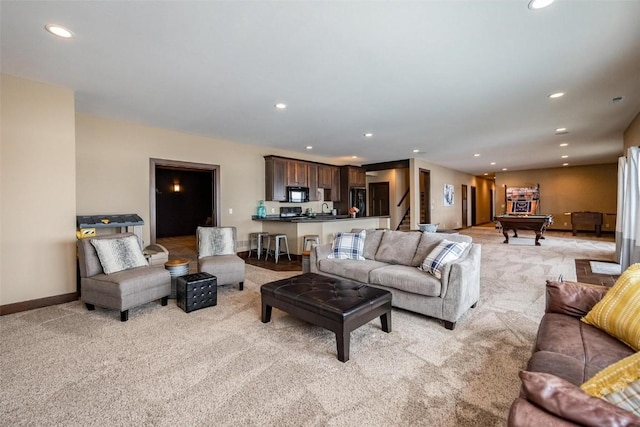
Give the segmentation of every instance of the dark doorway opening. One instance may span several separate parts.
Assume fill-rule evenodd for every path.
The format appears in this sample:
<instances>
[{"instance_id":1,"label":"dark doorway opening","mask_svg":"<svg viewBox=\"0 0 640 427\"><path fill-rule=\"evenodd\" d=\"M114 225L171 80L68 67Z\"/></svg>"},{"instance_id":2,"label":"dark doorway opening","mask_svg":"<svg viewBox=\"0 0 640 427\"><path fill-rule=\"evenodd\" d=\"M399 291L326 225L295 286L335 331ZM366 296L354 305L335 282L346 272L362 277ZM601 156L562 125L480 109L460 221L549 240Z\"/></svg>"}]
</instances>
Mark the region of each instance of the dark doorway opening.
<instances>
[{"instance_id":1,"label":"dark doorway opening","mask_svg":"<svg viewBox=\"0 0 640 427\"><path fill-rule=\"evenodd\" d=\"M419 184L420 200L419 204L420 210L418 223L425 224L431 223L431 218L430 211L431 207L430 184L430 171L425 169L419 169Z\"/></svg>"},{"instance_id":2,"label":"dark doorway opening","mask_svg":"<svg viewBox=\"0 0 640 427\"><path fill-rule=\"evenodd\" d=\"M462 207L462 227L463 229L468 227L468 196L467 192L468 190L467 185L462 184L462 189L461 193Z\"/></svg>"},{"instance_id":3,"label":"dark doorway opening","mask_svg":"<svg viewBox=\"0 0 640 427\"><path fill-rule=\"evenodd\" d=\"M477 225L476 203L476 187L472 186L471 189L471 225L473 226Z\"/></svg>"},{"instance_id":4,"label":"dark doorway opening","mask_svg":"<svg viewBox=\"0 0 640 427\"><path fill-rule=\"evenodd\" d=\"M389 182L378 182L369 184L369 208L370 216L382 216L389 215L390 210L389 207L390 203L389 194Z\"/></svg>"},{"instance_id":5,"label":"dark doorway opening","mask_svg":"<svg viewBox=\"0 0 640 427\"><path fill-rule=\"evenodd\" d=\"M195 236L196 228L203 225L216 226L219 222L219 166L157 159L150 159L150 225L151 243L156 243L157 238L184 236Z\"/></svg>"}]
</instances>

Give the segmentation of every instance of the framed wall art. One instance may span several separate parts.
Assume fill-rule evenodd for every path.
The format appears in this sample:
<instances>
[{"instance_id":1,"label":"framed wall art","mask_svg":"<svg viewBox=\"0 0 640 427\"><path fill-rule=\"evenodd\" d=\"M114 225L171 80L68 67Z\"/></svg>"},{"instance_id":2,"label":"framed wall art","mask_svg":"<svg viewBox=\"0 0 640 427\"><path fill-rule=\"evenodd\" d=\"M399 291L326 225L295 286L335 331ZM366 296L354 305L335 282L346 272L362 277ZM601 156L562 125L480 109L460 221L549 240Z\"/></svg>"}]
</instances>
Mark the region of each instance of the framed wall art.
<instances>
[{"instance_id":1,"label":"framed wall art","mask_svg":"<svg viewBox=\"0 0 640 427\"><path fill-rule=\"evenodd\" d=\"M454 186L451 184L444 184L444 206L453 206L454 204Z\"/></svg>"}]
</instances>

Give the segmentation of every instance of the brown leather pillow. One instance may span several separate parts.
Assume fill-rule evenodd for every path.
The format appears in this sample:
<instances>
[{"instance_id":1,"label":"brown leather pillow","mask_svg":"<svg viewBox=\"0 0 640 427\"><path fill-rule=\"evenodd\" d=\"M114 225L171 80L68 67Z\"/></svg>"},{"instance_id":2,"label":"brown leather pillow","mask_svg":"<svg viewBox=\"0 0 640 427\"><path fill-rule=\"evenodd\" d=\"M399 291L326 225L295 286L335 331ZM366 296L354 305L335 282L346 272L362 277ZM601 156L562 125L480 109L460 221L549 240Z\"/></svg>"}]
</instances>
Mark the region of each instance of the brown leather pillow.
<instances>
[{"instance_id":1,"label":"brown leather pillow","mask_svg":"<svg viewBox=\"0 0 640 427\"><path fill-rule=\"evenodd\" d=\"M547 373L537 372L520 371L520 376L526 398L531 402L551 413L566 420L586 426L601 427L613 426L626 427L640 427L640 418L635 415L604 400L588 395L578 387L561 378Z\"/></svg>"},{"instance_id":2,"label":"brown leather pillow","mask_svg":"<svg viewBox=\"0 0 640 427\"><path fill-rule=\"evenodd\" d=\"M546 288L546 312L564 314L579 318L585 316L597 302L599 302L609 289L608 287L604 286L567 281L560 282L556 281L547 281Z\"/></svg>"}]
</instances>

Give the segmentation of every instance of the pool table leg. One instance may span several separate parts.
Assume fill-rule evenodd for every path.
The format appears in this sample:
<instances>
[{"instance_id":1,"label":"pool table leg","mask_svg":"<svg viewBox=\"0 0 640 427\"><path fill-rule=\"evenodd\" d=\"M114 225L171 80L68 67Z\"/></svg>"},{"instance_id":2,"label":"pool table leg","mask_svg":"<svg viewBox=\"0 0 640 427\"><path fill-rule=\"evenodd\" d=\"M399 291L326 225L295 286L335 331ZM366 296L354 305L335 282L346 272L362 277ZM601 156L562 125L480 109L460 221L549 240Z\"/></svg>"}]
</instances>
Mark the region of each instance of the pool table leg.
<instances>
[{"instance_id":1,"label":"pool table leg","mask_svg":"<svg viewBox=\"0 0 640 427\"><path fill-rule=\"evenodd\" d=\"M542 238L542 233L540 232L535 232L536 236L535 243L536 246L541 246L541 244L539 242L540 238Z\"/></svg>"},{"instance_id":2,"label":"pool table leg","mask_svg":"<svg viewBox=\"0 0 640 427\"><path fill-rule=\"evenodd\" d=\"M504 239L503 243L508 244L509 239L508 232L506 229L503 229L503 234L505 238L505 241Z\"/></svg>"}]
</instances>

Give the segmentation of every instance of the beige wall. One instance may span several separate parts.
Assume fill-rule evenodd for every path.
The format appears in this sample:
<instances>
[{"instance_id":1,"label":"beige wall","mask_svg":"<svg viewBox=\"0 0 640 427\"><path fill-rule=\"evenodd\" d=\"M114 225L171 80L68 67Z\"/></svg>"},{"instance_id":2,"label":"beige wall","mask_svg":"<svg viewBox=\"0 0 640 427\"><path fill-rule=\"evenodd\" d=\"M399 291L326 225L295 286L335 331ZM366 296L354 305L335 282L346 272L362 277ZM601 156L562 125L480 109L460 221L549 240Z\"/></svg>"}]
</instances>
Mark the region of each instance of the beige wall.
<instances>
[{"instance_id":1,"label":"beige wall","mask_svg":"<svg viewBox=\"0 0 640 427\"><path fill-rule=\"evenodd\" d=\"M461 189L463 184L468 186L469 196L468 219L467 221L469 226L471 225L470 186L477 186L477 178L468 174L450 169L445 168L422 159L415 158L410 160L409 177L412 190L411 193L411 212L419 212L419 170L422 168L430 171L430 177L431 185L430 189L431 195L431 223L438 223L440 228L453 229L462 227L462 214ZM454 184L454 206L444 206L444 184ZM412 214L411 223L411 229L418 229L418 216ZM480 191L485 186L478 188L477 199L486 200L485 196Z\"/></svg>"},{"instance_id":2,"label":"beige wall","mask_svg":"<svg viewBox=\"0 0 640 427\"><path fill-rule=\"evenodd\" d=\"M574 211L595 211L605 213L603 231L613 231L615 227L615 220L617 189L617 164L605 164L603 165L581 166L509 172L501 172L496 174L496 213L500 214L504 212L505 197L504 192L504 186L514 187L540 184L540 213L550 214L554 215L553 229L571 229L570 215L565 214Z\"/></svg>"},{"instance_id":3,"label":"beige wall","mask_svg":"<svg viewBox=\"0 0 640 427\"><path fill-rule=\"evenodd\" d=\"M634 119L625 131L623 135L624 147L623 155L626 155L627 149L632 146L640 146L640 112Z\"/></svg>"},{"instance_id":4,"label":"beige wall","mask_svg":"<svg viewBox=\"0 0 640 427\"><path fill-rule=\"evenodd\" d=\"M71 90L47 85L2 74L1 81L0 204L0 305L8 304L76 292L75 233L76 202L75 197L75 166L74 95Z\"/></svg>"},{"instance_id":5,"label":"beige wall","mask_svg":"<svg viewBox=\"0 0 640 427\"><path fill-rule=\"evenodd\" d=\"M77 186L76 190L78 215L136 213L144 219L143 236L146 245L150 243L150 217L149 194L150 158L220 165L220 183L221 225L238 227L239 250L246 250L248 233L262 230L262 223L250 219L255 214L260 199L264 199L265 190L264 155L272 154L323 162L322 158L232 142L80 114L76 115L77 160ZM276 202L266 202L267 212L278 213L279 206L289 206ZM302 205L320 211L323 202L314 202Z\"/></svg>"}]
</instances>

